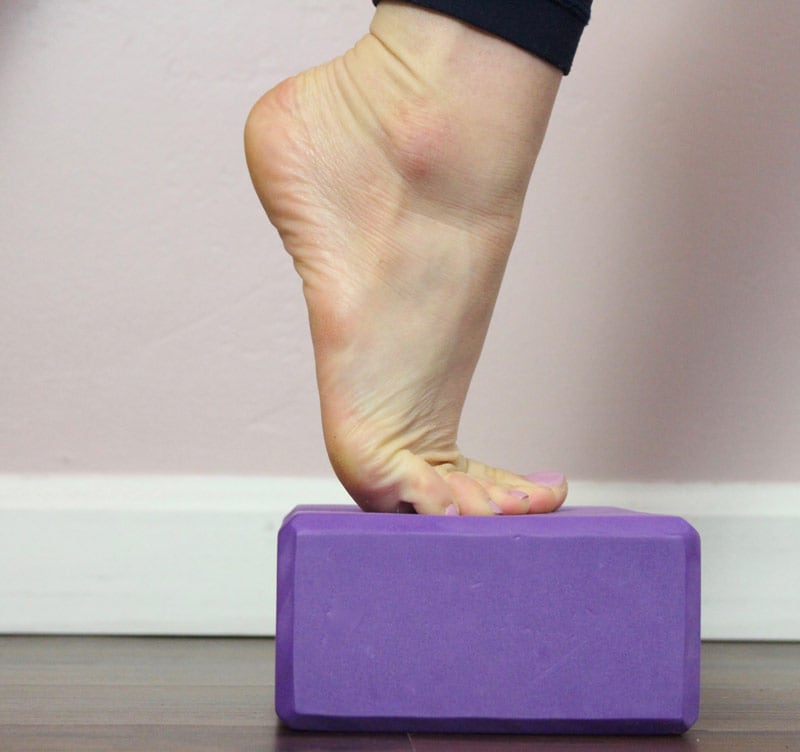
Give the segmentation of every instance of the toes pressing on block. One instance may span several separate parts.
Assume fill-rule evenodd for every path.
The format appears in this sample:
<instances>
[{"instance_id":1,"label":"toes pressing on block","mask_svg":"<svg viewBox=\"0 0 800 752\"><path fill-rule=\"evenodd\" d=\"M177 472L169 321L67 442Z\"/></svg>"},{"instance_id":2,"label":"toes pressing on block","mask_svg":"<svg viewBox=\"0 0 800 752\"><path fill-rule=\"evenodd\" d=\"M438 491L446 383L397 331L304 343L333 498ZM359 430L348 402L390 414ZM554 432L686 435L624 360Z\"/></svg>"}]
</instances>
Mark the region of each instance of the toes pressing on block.
<instances>
[{"instance_id":1,"label":"toes pressing on block","mask_svg":"<svg viewBox=\"0 0 800 752\"><path fill-rule=\"evenodd\" d=\"M682 733L696 721L699 705L700 633L700 540L694 528L678 517L643 514L612 508L566 507L552 514L511 517L446 517L365 513L354 507L300 506L286 518L279 534L276 657L276 710L283 721L293 728L346 731L427 731L473 733Z\"/></svg>"}]
</instances>

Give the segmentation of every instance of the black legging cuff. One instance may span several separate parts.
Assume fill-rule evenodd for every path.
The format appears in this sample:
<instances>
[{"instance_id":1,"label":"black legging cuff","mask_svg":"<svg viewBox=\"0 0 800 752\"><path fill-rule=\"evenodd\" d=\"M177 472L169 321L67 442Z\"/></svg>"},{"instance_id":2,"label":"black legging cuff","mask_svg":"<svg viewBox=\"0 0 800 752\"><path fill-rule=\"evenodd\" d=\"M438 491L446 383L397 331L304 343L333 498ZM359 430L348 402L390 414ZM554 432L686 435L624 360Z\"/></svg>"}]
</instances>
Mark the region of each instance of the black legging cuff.
<instances>
[{"instance_id":1,"label":"black legging cuff","mask_svg":"<svg viewBox=\"0 0 800 752\"><path fill-rule=\"evenodd\" d=\"M560 69L564 74L568 74L583 30L589 20L591 0L409 0L414 4L431 9L456 18L504 39L544 59ZM381 0L373 0L375 6Z\"/></svg>"}]
</instances>

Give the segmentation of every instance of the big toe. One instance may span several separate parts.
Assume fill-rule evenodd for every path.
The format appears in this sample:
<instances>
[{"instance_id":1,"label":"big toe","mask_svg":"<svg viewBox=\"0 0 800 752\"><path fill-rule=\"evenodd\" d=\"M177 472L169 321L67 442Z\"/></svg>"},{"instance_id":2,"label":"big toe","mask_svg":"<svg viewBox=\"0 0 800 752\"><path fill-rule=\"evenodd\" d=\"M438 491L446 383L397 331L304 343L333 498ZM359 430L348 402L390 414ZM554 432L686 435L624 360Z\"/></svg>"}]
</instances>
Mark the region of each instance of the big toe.
<instances>
[{"instance_id":1,"label":"big toe","mask_svg":"<svg viewBox=\"0 0 800 752\"><path fill-rule=\"evenodd\" d=\"M530 512L552 512L559 508L566 499L568 491L568 482L563 473L555 471L541 471L524 475L524 479L538 490L536 495L538 502L535 506L533 503Z\"/></svg>"}]
</instances>

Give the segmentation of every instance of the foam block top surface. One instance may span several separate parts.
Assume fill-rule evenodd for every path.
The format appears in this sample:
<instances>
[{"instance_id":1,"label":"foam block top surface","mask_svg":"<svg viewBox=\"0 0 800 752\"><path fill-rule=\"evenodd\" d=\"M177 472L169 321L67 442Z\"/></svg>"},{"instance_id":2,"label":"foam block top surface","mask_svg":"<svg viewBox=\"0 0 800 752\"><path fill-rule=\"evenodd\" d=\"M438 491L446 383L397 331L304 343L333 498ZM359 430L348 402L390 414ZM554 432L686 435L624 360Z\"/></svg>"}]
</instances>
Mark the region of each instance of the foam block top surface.
<instances>
[{"instance_id":1,"label":"foam block top surface","mask_svg":"<svg viewBox=\"0 0 800 752\"><path fill-rule=\"evenodd\" d=\"M327 534L360 532L377 533L381 532L426 533L449 536L480 535L495 537L518 534L528 536L575 536L586 535L606 537L675 535L695 538L698 534L685 520L677 516L643 513L615 507L597 507L565 506L551 514L472 517L433 516L410 514L383 514L367 513L352 505L299 505L286 516L282 527L293 527L295 518L300 518L300 527L303 531L322 530Z\"/></svg>"}]
</instances>

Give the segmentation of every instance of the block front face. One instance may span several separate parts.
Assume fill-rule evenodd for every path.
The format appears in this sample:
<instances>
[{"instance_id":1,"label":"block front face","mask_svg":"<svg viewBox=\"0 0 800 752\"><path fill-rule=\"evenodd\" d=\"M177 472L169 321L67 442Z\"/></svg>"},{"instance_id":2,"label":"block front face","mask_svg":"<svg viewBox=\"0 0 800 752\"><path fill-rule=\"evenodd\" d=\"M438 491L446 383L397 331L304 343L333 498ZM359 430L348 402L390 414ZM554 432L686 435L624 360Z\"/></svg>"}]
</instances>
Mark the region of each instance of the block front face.
<instances>
[{"instance_id":1,"label":"block front face","mask_svg":"<svg viewBox=\"0 0 800 752\"><path fill-rule=\"evenodd\" d=\"M699 661L699 606L692 588L697 537L688 524L677 518L575 508L551 515L498 518L444 518L300 510L284 526L280 553L277 689L279 714L297 727L379 730L544 731L681 731L694 701L687 694L697 682L694 643Z\"/></svg>"}]
</instances>

